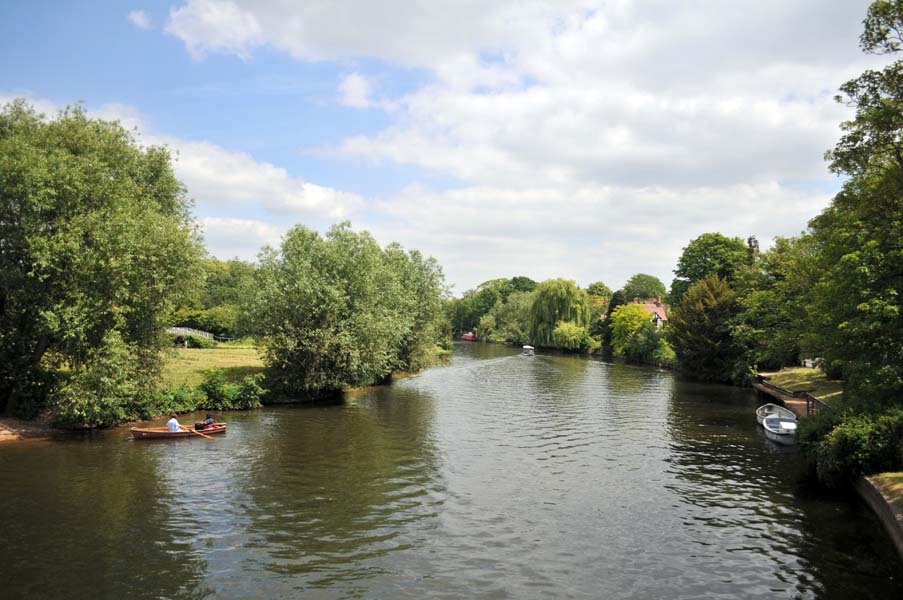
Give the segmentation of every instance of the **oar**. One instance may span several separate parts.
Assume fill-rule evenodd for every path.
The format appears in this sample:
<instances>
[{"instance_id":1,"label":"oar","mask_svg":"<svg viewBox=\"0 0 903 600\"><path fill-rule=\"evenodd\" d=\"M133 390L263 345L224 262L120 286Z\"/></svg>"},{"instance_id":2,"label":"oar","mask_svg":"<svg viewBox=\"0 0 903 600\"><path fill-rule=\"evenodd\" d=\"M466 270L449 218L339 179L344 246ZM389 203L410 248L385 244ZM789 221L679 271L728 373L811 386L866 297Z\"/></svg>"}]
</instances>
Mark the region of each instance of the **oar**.
<instances>
[{"instance_id":1,"label":"oar","mask_svg":"<svg viewBox=\"0 0 903 600\"><path fill-rule=\"evenodd\" d=\"M192 428L190 428L186 426L180 426L182 425L179 426L186 430L201 436L208 439L215 439L210 436L202 433Z\"/></svg>"}]
</instances>

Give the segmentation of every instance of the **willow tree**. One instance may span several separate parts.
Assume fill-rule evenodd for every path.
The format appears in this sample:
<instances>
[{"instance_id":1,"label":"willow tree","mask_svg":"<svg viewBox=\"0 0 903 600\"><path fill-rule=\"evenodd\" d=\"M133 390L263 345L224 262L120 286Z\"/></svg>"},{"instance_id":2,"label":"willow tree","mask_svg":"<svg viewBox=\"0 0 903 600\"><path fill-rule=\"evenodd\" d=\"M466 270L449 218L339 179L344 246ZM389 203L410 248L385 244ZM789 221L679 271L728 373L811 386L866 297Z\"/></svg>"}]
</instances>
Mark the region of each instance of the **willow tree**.
<instances>
[{"instance_id":1,"label":"willow tree","mask_svg":"<svg viewBox=\"0 0 903 600\"><path fill-rule=\"evenodd\" d=\"M48 120L22 101L15 101L0 109L0 402L8 412L35 407L51 390L65 419L90 425L102 425L137 416L131 402L152 388L160 365L159 352L164 326L199 272L202 248L185 189L174 177L169 153L163 148L140 146L132 133L117 123L89 118L80 107L67 109Z\"/></svg>"},{"instance_id":2,"label":"willow tree","mask_svg":"<svg viewBox=\"0 0 903 600\"><path fill-rule=\"evenodd\" d=\"M559 279L550 279L539 284L534 292L534 297L530 312L530 337L535 345L551 347L555 345L553 334L556 327L560 322L568 322L580 327L586 327L589 321L591 310L589 298L586 292L577 287L573 280Z\"/></svg>"}]
</instances>

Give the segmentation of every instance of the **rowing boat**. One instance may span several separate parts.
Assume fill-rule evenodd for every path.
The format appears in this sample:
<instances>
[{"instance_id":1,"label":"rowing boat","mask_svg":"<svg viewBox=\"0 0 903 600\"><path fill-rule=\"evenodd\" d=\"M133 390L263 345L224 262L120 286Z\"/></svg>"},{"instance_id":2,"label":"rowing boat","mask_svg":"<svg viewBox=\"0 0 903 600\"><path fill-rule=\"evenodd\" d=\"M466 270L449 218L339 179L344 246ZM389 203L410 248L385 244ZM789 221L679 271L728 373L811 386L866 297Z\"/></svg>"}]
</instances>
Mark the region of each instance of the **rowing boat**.
<instances>
[{"instance_id":1,"label":"rowing boat","mask_svg":"<svg viewBox=\"0 0 903 600\"><path fill-rule=\"evenodd\" d=\"M775 414L779 416L788 418L795 419L796 415L790 410L784 407L772 403L768 403L759 407L756 411L756 416L758 424L762 426L764 418L771 414Z\"/></svg>"},{"instance_id":2,"label":"rowing boat","mask_svg":"<svg viewBox=\"0 0 903 600\"><path fill-rule=\"evenodd\" d=\"M130 432L134 439L138 440L195 437L200 437L226 433L227 423L216 423L212 428L196 431L192 429L186 429L176 432L172 432L166 427L131 428Z\"/></svg>"},{"instance_id":3,"label":"rowing boat","mask_svg":"<svg viewBox=\"0 0 903 600\"><path fill-rule=\"evenodd\" d=\"M764 419L762 424L768 439L783 445L793 445L796 441L797 423L796 419L789 418L774 414L770 414Z\"/></svg>"}]
</instances>

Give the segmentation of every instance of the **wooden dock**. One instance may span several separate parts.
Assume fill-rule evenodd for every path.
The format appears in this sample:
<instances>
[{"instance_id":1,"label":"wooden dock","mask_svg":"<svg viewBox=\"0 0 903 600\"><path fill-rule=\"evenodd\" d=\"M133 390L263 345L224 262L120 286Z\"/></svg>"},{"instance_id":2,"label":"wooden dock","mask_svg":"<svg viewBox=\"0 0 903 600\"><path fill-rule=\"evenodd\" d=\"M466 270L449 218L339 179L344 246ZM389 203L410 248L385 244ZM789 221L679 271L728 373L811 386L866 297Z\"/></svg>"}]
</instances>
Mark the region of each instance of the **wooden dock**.
<instances>
[{"instance_id":1,"label":"wooden dock","mask_svg":"<svg viewBox=\"0 0 903 600\"><path fill-rule=\"evenodd\" d=\"M767 396L778 401L794 412L798 417L814 415L826 409L830 409L828 405L806 391L794 391L773 384L760 374L751 378L751 384L760 396Z\"/></svg>"}]
</instances>

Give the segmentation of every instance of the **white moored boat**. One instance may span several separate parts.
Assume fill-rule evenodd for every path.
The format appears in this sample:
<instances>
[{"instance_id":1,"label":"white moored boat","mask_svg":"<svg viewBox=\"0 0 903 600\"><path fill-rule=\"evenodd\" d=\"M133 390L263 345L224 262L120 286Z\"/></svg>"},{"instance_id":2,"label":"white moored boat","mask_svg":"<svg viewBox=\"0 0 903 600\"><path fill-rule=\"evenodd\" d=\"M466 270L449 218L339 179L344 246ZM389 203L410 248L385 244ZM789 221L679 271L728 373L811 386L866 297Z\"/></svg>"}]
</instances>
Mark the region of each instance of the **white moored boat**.
<instances>
[{"instance_id":1,"label":"white moored boat","mask_svg":"<svg viewBox=\"0 0 903 600\"><path fill-rule=\"evenodd\" d=\"M759 407L756 411L756 418L759 425L763 425L763 419L770 414L774 414L796 420L796 415L790 410L784 407L772 403L768 403Z\"/></svg>"},{"instance_id":2,"label":"white moored boat","mask_svg":"<svg viewBox=\"0 0 903 600\"><path fill-rule=\"evenodd\" d=\"M534 347L529 345L524 345L522 349L522 354L528 356L533 356L534 354Z\"/></svg>"},{"instance_id":3,"label":"white moored boat","mask_svg":"<svg viewBox=\"0 0 903 600\"><path fill-rule=\"evenodd\" d=\"M774 414L770 414L764 418L762 424L768 439L783 445L793 445L796 441L797 422L795 418L790 418Z\"/></svg>"}]
</instances>

